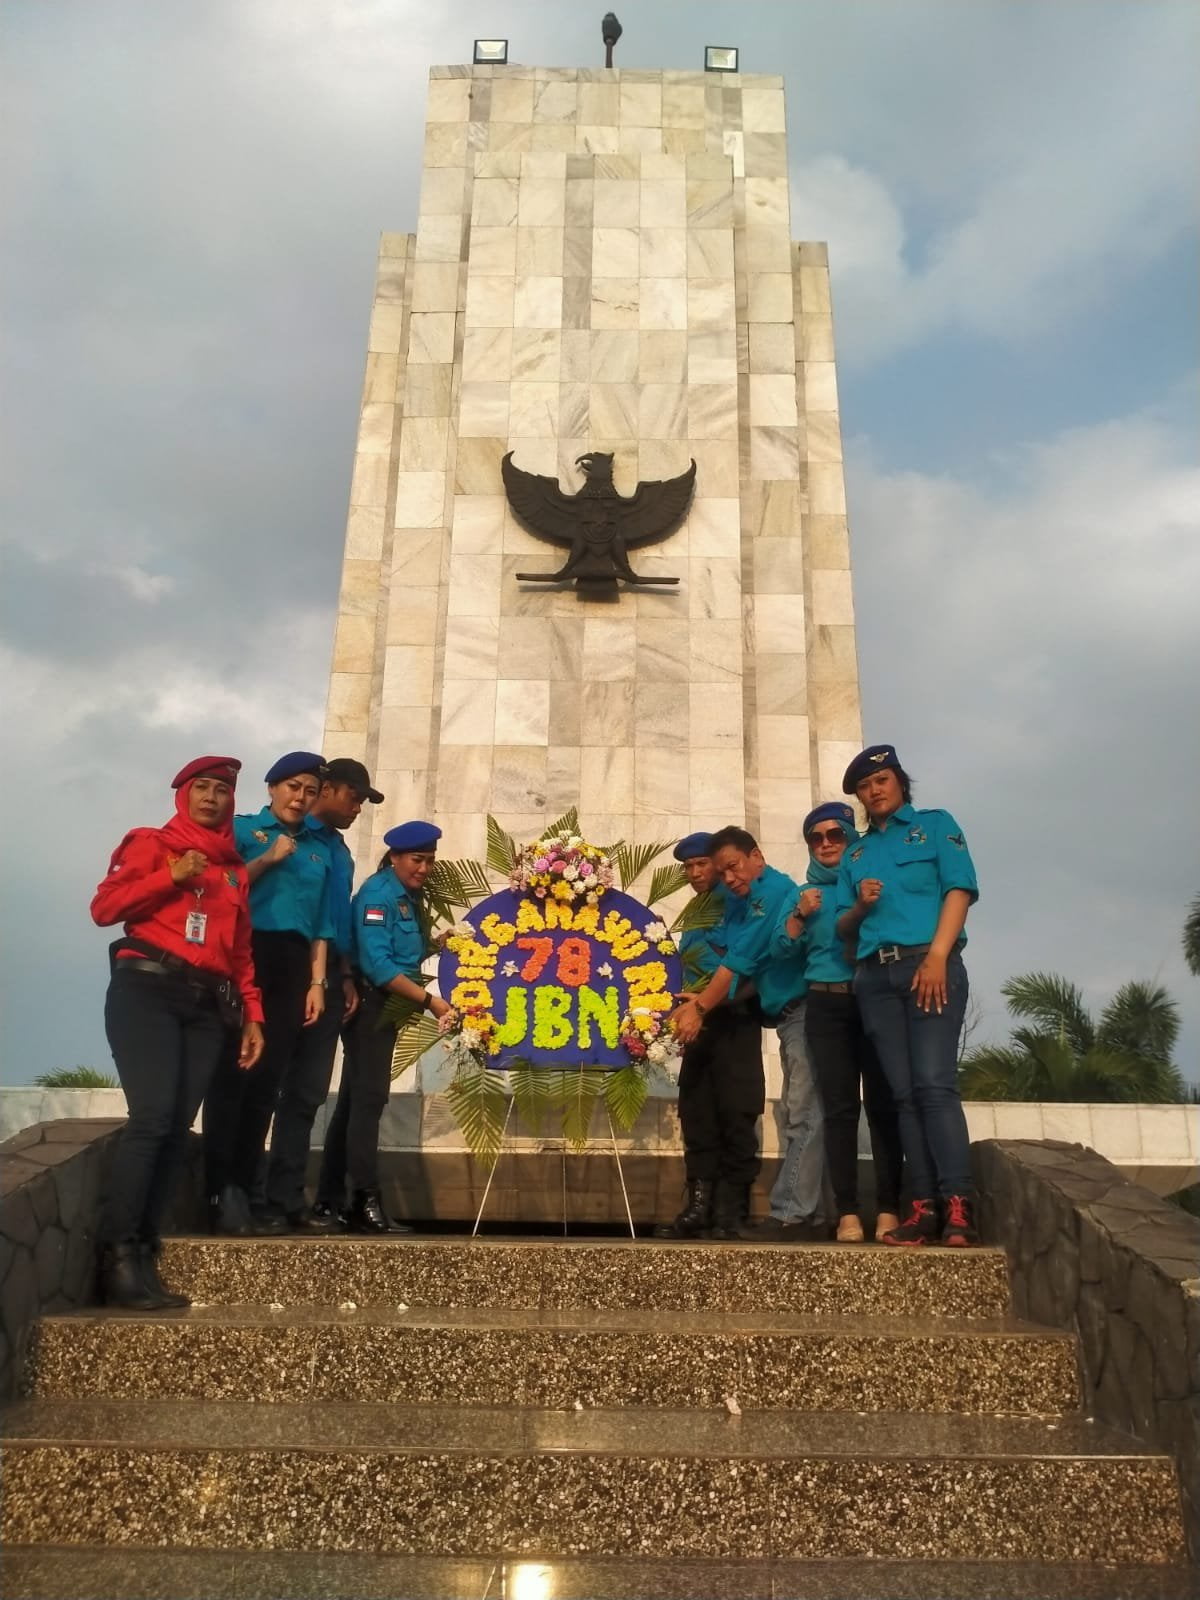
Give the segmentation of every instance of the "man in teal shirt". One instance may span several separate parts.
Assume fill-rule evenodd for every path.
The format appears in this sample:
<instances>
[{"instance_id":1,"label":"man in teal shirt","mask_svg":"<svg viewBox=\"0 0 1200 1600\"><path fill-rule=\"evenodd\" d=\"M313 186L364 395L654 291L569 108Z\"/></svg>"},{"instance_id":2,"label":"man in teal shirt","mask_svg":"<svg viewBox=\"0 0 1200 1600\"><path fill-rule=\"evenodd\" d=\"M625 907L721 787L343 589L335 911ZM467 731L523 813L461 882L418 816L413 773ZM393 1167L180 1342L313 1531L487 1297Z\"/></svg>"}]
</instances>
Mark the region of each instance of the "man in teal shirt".
<instances>
[{"instance_id":1,"label":"man in teal shirt","mask_svg":"<svg viewBox=\"0 0 1200 1600\"><path fill-rule=\"evenodd\" d=\"M757 1127L765 1102L760 1019L750 986L714 1010L701 1034L685 1050L679 1075L679 1113L684 1142L687 1199L683 1210L671 1223L656 1231L658 1237L687 1238L708 1236L731 1237L742 1220L744 1200L760 1169ZM710 979L726 955L725 916L714 927L688 929L678 939L686 983ZM696 895L713 894L727 907L731 899L720 884L710 856L710 834L698 831L679 841L673 852Z\"/></svg>"},{"instance_id":2,"label":"man in teal shirt","mask_svg":"<svg viewBox=\"0 0 1200 1600\"><path fill-rule=\"evenodd\" d=\"M749 980L755 983L765 1021L778 1031L783 1077L783 1160L770 1197L770 1215L757 1227L743 1222L736 1235L756 1241L799 1242L825 1237L821 1218L824 1165L822 1110L804 1039L805 955L802 949L782 957L773 949L775 931L787 908L795 905L801 890L791 878L768 865L753 836L742 828L726 827L711 838L712 861L732 899L725 921L727 948L723 961L704 990L681 1004L675 1028L685 1042L698 1036L713 1008L724 1000L735 980Z\"/></svg>"}]
</instances>

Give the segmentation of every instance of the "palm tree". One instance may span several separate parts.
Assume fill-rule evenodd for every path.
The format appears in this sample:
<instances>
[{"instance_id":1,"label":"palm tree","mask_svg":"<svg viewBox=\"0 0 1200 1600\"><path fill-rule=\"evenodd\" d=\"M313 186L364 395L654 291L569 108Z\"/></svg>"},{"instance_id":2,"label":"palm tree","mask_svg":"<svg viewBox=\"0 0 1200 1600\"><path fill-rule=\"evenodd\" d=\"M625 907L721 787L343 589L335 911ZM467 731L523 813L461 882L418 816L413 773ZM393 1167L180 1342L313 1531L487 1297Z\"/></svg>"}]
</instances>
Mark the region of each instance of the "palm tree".
<instances>
[{"instance_id":1,"label":"palm tree","mask_svg":"<svg viewBox=\"0 0 1200 1600\"><path fill-rule=\"evenodd\" d=\"M1200 894L1190 904L1185 920L1183 931L1183 944L1185 960L1191 972L1200 977Z\"/></svg>"},{"instance_id":2,"label":"palm tree","mask_svg":"<svg viewBox=\"0 0 1200 1600\"><path fill-rule=\"evenodd\" d=\"M1002 986L1011 1013L1029 1023L1015 1028L1008 1046L984 1046L967 1053L961 1069L962 1094L969 1099L1075 1102L1178 1102L1183 1096L1183 1080L1170 1058L1180 1027L1177 1006L1161 986L1131 981L1120 988L1095 1022L1087 1011L1079 988L1056 974L1033 973L1015 977Z\"/></svg>"},{"instance_id":3,"label":"palm tree","mask_svg":"<svg viewBox=\"0 0 1200 1600\"><path fill-rule=\"evenodd\" d=\"M96 1089L117 1087L117 1080L110 1075L87 1066L78 1065L72 1068L61 1068L38 1075L34 1081L36 1086L51 1088Z\"/></svg>"}]
</instances>

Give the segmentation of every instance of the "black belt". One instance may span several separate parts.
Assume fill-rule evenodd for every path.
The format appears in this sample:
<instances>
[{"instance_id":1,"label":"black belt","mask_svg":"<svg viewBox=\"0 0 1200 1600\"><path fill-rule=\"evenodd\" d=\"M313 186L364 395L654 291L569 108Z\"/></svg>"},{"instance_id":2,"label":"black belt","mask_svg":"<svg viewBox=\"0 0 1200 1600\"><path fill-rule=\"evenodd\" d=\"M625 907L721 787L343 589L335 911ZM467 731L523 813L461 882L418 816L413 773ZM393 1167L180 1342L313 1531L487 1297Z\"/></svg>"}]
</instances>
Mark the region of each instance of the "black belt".
<instances>
[{"instance_id":1,"label":"black belt","mask_svg":"<svg viewBox=\"0 0 1200 1600\"><path fill-rule=\"evenodd\" d=\"M232 1025L241 1025L242 1000L232 979L201 968L174 954L137 940L127 938L116 942L110 948L111 967L114 974L126 968L163 977L175 977L212 994L225 1020ZM121 954L131 951L132 955Z\"/></svg>"},{"instance_id":2,"label":"black belt","mask_svg":"<svg viewBox=\"0 0 1200 1600\"><path fill-rule=\"evenodd\" d=\"M928 943L916 945L894 945L882 948L864 958L860 964L874 962L881 964L893 964L908 956L923 954L927 953L931 947Z\"/></svg>"},{"instance_id":3,"label":"black belt","mask_svg":"<svg viewBox=\"0 0 1200 1600\"><path fill-rule=\"evenodd\" d=\"M178 967L168 967L165 963L142 958L126 958L117 959L115 968L118 972L128 970L145 972L164 977L177 977L198 987L215 991L215 985L199 977L196 968L185 962L180 961Z\"/></svg>"},{"instance_id":4,"label":"black belt","mask_svg":"<svg viewBox=\"0 0 1200 1600\"><path fill-rule=\"evenodd\" d=\"M810 981L808 988L810 992L822 993L847 994L852 993L852 985L849 981L833 982Z\"/></svg>"}]
</instances>

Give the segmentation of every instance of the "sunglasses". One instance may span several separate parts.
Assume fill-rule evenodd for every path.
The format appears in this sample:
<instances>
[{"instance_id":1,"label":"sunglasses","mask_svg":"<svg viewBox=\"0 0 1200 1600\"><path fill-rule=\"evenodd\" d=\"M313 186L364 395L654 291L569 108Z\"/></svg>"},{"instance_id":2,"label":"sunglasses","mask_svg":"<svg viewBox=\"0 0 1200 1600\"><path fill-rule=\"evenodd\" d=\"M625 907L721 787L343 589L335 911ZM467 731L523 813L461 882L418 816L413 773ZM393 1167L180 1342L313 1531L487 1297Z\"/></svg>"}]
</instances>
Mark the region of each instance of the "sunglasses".
<instances>
[{"instance_id":1,"label":"sunglasses","mask_svg":"<svg viewBox=\"0 0 1200 1600\"><path fill-rule=\"evenodd\" d=\"M837 844L846 842L846 835L843 829L838 826L824 831L813 831L807 837L807 842L811 847L822 843L831 844Z\"/></svg>"}]
</instances>

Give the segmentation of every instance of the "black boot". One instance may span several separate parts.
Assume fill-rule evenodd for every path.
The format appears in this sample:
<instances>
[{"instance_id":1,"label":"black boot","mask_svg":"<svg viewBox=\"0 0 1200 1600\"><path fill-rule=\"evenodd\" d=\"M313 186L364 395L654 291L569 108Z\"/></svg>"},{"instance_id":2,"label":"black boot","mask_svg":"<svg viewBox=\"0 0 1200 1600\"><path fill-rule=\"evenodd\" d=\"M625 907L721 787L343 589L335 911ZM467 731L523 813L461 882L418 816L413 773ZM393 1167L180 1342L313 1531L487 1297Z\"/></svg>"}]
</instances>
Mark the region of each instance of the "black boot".
<instances>
[{"instance_id":1,"label":"black boot","mask_svg":"<svg viewBox=\"0 0 1200 1600\"><path fill-rule=\"evenodd\" d=\"M361 1190L354 1192L348 1219L349 1232L373 1235L383 1234L410 1233L414 1230L406 1225L390 1220L383 1207L379 1190Z\"/></svg>"},{"instance_id":2,"label":"black boot","mask_svg":"<svg viewBox=\"0 0 1200 1600\"><path fill-rule=\"evenodd\" d=\"M141 1249L138 1243L124 1242L108 1247L104 1255L101 1274L101 1293L104 1304L113 1308L143 1311L161 1310L162 1302L148 1289L143 1272Z\"/></svg>"},{"instance_id":3,"label":"black boot","mask_svg":"<svg viewBox=\"0 0 1200 1600\"><path fill-rule=\"evenodd\" d=\"M228 1184L217 1194L210 1197L210 1229L215 1234L246 1237L253 1233L248 1200L243 1190L236 1185Z\"/></svg>"},{"instance_id":4,"label":"black boot","mask_svg":"<svg viewBox=\"0 0 1200 1600\"><path fill-rule=\"evenodd\" d=\"M732 1240L740 1238L739 1230L748 1216L749 1204L749 1186L730 1184L720 1179L716 1186L713 1204L712 1239Z\"/></svg>"},{"instance_id":5,"label":"black boot","mask_svg":"<svg viewBox=\"0 0 1200 1600\"><path fill-rule=\"evenodd\" d=\"M687 1197L683 1209L671 1223L657 1227L655 1231L655 1238L678 1239L706 1237L711 1223L714 1185L710 1180L694 1179L687 1184Z\"/></svg>"},{"instance_id":6,"label":"black boot","mask_svg":"<svg viewBox=\"0 0 1200 1600\"><path fill-rule=\"evenodd\" d=\"M139 1244L143 1282L149 1294L156 1299L158 1306L163 1309L183 1309L191 1304L189 1296L169 1290L163 1282L159 1273L157 1260L159 1245L154 1241L144 1241Z\"/></svg>"},{"instance_id":7,"label":"black boot","mask_svg":"<svg viewBox=\"0 0 1200 1600\"><path fill-rule=\"evenodd\" d=\"M305 1230L313 1232L329 1233L346 1232L348 1224L344 1204L336 1206L329 1202L318 1199L313 1206Z\"/></svg>"}]
</instances>

